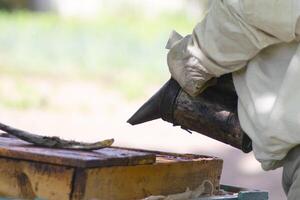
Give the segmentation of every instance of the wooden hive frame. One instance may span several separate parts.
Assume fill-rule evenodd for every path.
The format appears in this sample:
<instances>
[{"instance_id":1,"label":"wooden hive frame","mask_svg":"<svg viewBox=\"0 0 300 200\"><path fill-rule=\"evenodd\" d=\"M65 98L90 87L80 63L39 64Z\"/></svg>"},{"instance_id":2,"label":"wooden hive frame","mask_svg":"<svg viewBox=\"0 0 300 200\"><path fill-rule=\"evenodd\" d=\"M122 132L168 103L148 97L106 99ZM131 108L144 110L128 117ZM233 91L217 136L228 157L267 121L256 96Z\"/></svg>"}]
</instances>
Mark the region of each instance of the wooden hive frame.
<instances>
[{"instance_id":1,"label":"wooden hive frame","mask_svg":"<svg viewBox=\"0 0 300 200\"><path fill-rule=\"evenodd\" d=\"M140 199L152 195L164 195L183 192L187 188L194 189L200 185L204 180L208 180L213 183L216 193L219 188L220 177L222 169L222 160L217 158L204 156L176 154L119 148L115 147L91 152L51 149L40 148L32 146L17 139L5 138L0 137L0 196L5 197L18 197L24 199L32 199L37 198L51 200L129 200Z\"/></svg>"}]
</instances>

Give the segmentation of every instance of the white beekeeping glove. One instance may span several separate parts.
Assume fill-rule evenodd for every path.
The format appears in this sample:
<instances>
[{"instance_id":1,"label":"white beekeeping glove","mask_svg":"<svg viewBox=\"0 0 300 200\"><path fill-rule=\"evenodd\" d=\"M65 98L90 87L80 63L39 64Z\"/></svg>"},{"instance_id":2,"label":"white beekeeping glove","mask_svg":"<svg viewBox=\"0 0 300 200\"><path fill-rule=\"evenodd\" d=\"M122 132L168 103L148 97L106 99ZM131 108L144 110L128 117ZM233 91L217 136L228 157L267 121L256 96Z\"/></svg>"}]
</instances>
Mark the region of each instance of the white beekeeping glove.
<instances>
[{"instance_id":1,"label":"white beekeeping glove","mask_svg":"<svg viewBox=\"0 0 300 200\"><path fill-rule=\"evenodd\" d=\"M166 46L167 49L170 49L167 60L170 72L173 78L178 82L182 89L192 96L196 96L204 90L204 89L210 84L206 82L214 76L202 65L199 58L203 54L199 51L199 47L193 41L192 35L189 35L183 38L181 35L174 31L171 34Z\"/></svg>"}]
</instances>

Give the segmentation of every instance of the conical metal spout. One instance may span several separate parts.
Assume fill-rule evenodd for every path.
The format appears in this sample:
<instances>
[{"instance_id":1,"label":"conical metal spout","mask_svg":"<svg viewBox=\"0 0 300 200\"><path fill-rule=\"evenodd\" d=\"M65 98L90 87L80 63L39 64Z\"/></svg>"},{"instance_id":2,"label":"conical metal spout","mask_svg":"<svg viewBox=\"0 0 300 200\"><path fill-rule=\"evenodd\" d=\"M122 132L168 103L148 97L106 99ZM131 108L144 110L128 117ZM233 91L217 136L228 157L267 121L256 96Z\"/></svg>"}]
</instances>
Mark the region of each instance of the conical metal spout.
<instances>
[{"instance_id":1,"label":"conical metal spout","mask_svg":"<svg viewBox=\"0 0 300 200\"><path fill-rule=\"evenodd\" d=\"M160 90L147 101L146 103L141 106L138 110L127 122L131 124L131 125L135 125L140 124L145 122L154 120L160 118L161 118L160 109L160 101L161 97L163 94L163 88Z\"/></svg>"},{"instance_id":2,"label":"conical metal spout","mask_svg":"<svg viewBox=\"0 0 300 200\"><path fill-rule=\"evenodd\" d=\"M143 123L157 119L162 118L167 121L173 120L172 119L173 112L172 108L175 100L180 90L180 86L179 85L175 80L171 78L168 82L166 82L160 90L156 93L143 105L138 110L127 122L131 124L131 125L135 125Z\"/></svg>"}]
</instances>

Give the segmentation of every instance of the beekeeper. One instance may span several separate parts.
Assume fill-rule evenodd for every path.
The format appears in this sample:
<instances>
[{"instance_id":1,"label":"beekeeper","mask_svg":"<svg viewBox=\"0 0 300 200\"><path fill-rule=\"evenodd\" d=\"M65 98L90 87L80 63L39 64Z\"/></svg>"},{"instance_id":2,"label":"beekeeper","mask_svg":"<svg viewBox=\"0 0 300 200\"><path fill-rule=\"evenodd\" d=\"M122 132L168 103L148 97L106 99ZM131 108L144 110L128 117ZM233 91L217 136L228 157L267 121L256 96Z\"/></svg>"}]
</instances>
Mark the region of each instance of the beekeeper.
<instances>
[{"instance_id":1,"label":"beekeeper","mask_svg":"<svg viewBox=\"0 0 300 200\"><path fill-rule=\"evenodd\" d=\"M193 33L179 40L172 45L167 57L169 69L172 75L186 92L193 96L198 95L209 80L227 73L233 73L234 84L239 98L238 105L239 120L243 129L253 141L253 149L256 159L261 163L263 170L272 170L283 166L283 176L282 183L289 200L300 200L300 194L300 71L300 50L299 46L300 32L300 0L214 0L207 15L194 29ZM178 39L178 35L174 33L169 40Z\"/></svg>"}]
</instances>

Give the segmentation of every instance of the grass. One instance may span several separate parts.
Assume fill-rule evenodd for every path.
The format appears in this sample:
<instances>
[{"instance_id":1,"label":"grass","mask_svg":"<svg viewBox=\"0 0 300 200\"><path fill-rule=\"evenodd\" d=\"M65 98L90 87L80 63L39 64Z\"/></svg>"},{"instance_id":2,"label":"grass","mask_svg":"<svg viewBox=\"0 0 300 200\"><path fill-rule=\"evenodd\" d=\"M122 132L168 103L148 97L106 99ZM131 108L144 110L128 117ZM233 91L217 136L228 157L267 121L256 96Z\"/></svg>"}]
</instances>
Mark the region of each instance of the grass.
<instances>
[{"instance_id":1,"label":"grass","mask_svg":"<svg viewBox=\"0 0 300 200\"><path fill-rule=\"evenodd\" d=\"M127 12L109 13L103 13L95 19L87 21L74 18L62 18L50 13L16 12L12 13L0 12L0 73L8 75L17 79L24 76L35 76L51 78L64 77L70 77L77 79L100 80L110 89L117 90L130 100L137 98L142 95L147 86L162 82L169 77L165 59L167 53L164 48L170 32L174 28L184 34L191 32L194 23L182 14L174 13L167 13L155 18L150 18L137 11ZM28 85L18 86L22 84L15 84L14 90L20 94L17 99L8 98L0 87L0 104L20 108L25 108L40 104L36 101L39 95ZM29 98L30 95L36 98Z\"/></svg>"}]
</instances>

